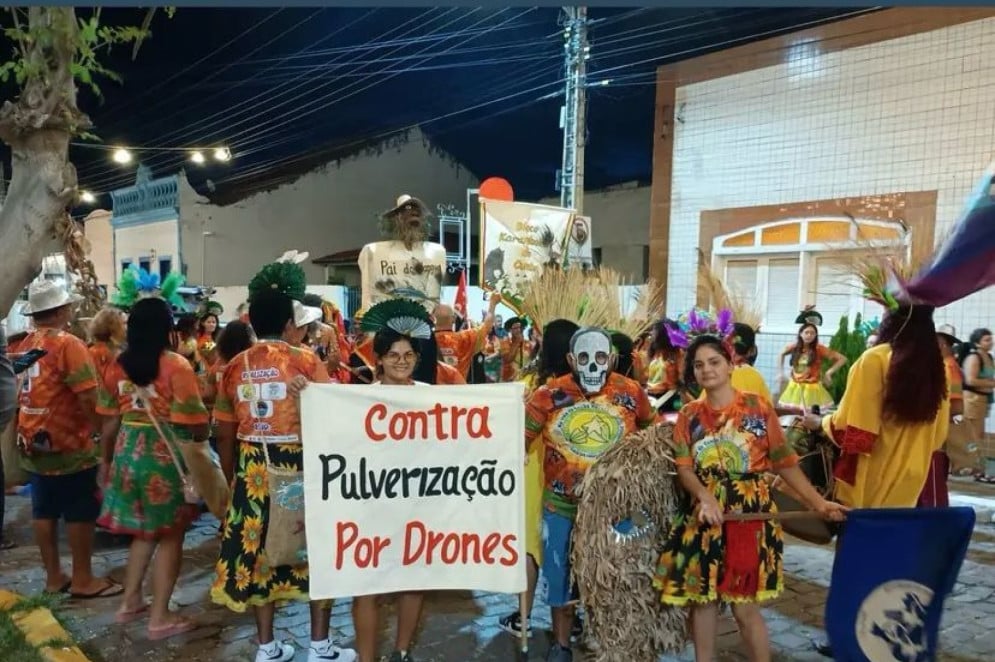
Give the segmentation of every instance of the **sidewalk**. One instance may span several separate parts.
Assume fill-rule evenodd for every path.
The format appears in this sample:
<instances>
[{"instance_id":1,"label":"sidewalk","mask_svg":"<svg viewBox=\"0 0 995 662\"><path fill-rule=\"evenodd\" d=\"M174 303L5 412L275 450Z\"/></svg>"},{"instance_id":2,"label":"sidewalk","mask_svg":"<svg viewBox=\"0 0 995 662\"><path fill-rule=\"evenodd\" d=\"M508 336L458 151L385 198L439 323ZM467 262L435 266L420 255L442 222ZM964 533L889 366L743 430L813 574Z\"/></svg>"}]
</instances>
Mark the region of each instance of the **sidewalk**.
<instances>
[{"instance_id":1,"label":"sidewalk","mask_svg":"<svg viewBox=\"0 0 995 662\"><path fill-rule=\"evenodd\" d=\"M117 599L67 602L58 612L78 644L93 662L118 662L126 659L147 662L252 661L255 651L255 629L251 614L235 614L210 602L207 596L218 550L217 521L208 516L197 522L187 537L183 569L174 598L174 608L198 620L202 627L185 635L158 642L148 642L142 621L122 627L113 623ZM418 662L509 662L517 659L517 641L497 628L497 618L517 608L517 596L466 592L434 592L428 597L423 624L414 653ZM822 619L833 559L833 550L788 540L785 553L786 592L764 610L777 662L812 662L825 660L812 652L810 639L822 636ZM954 591L948 599L941 628L941 662L979 662L991 660L995 645L995 532L995 526L978 522L976 539ZM0 553L0 586L28 597L40 591L45 580L30 535L30 502L22 497L8 497L7 530L20 547ZM276 622L277 636L294 642L298 648L297 662L306 660L309 626L307 605L295 604L280 608ZM121 578L128 549L102 537L94 553L94 572ZM549 609L539 597L534 613L530 660L543 661L548 645ZM720 623L718 662L745 662L735 625L728 617ZM336 602L332 614L332 632L348 645L353 635L348 599ZM393 610L385 610L381 651L387 655L393 631ZM693 659L689 652L659 662L687 662ZM592 662L593 656L579 651L575 662ZM68 547L62 542L63 559L68 568Z\"/></svg>"}]
</instances>

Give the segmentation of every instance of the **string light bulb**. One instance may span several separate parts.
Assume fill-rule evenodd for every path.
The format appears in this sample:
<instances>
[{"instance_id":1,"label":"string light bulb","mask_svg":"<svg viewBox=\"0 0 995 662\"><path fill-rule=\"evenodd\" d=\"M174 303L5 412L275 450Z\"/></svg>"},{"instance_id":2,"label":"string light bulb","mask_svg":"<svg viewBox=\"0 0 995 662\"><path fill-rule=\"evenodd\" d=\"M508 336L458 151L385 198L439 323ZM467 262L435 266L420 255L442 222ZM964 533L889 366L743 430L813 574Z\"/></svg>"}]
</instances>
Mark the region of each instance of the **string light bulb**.
<instances>
[{"instance_id":1,"label":"string light bulb","mask_svg":"<svg viewBox=\"0 0 995 662\"><path fill-rule=\"evenodd\" d=\"M117 163L124 165L129 164L132 160L132 155L130 151L123 148L119 148L114 151L113 156L113 160Z\"/></svg>"},{"instance_id":2,"label":"string light bulb","mask_svg":"<svg viewBox=\"0 0 995 662\"><path fill-rule=\"evenodd\" d=\"M224 147L220 147L215 149L213 156L217 161L226 162L231 159L231 154L228 148Z\"/></svg>"},{"instance_id":3,"label":"string light bulb","mask_svg":"<svg viewBox=\"0 0 995 662\"><path fill-rule=\"evenodd\" d=\"M206 160L204 154L200 151L195 151L191 153L190 158L195 164L204 164Z\"/></svg>"},{"instance_id":4,"label":"string light bulb","mask_svg":"<svg viewBox=\"0 0 995 662\"><path fill-rule=\"evenodd\" d=\"M87 191L82 191L79 196L81 201L86 204L91 204L96 201L96 197L91 192Z\"/></svg>"}]
</instances>

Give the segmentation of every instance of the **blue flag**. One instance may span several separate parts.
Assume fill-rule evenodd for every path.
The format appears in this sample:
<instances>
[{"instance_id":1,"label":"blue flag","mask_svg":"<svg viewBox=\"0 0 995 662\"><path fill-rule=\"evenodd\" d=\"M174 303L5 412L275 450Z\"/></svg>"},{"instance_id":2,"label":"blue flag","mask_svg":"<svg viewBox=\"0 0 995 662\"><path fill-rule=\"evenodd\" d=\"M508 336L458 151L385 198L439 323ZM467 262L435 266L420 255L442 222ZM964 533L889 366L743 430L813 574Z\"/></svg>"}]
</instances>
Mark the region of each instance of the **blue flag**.
<instances>
[{"instance_id":1,"label":"blue flag","mask_svg":"<svg viewBox=\"0 0 995 662\"><path fill-rule=\"evenodd\" d=\"M932 509L888 509L851 511L848 515L833 569L825 615L826 629L836 662L931 662L936 659L937 636L944 600L953 587L966 554L975 521L974 509L968 508L936 508Z\"/></svg>"}]
</instances>

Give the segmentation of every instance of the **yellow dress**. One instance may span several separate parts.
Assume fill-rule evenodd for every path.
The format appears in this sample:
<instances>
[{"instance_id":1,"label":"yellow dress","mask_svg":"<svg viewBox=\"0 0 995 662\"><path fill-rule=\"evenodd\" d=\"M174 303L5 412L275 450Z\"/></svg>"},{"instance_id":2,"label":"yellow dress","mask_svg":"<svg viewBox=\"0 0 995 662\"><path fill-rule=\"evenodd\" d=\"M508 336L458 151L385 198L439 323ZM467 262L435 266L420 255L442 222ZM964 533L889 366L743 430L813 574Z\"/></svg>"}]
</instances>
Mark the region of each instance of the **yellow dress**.
<instances>
[{"instance_id":1,"label":"yellow dress","mask_svg":"<svg viewBox=\"0 0 995 662\"><path fill-rule=\"evenodd\" d=\"M746 393L752 393L757 395L764 399L767 403L773 407L774 403L771 394L761 373L754 367L748 364L743 364L735 367L730 380L733 388L738 391ZM704 390L697 400L703 400L706 396Z\"/></svg>"},{"instance_id":2,"label":"yellow dress","mask_svg":"<svg viewBox=\"0 0 995 662\"><path fill-rule=\"evenodd\" d=\"M883 420L882 409L886 379L892 353L890 344L880 344L866 351L850 369L843 398L836 412L822 419L823 429L842 449L843 455L835 467L837 499L845 505L855 508L914 508L926 480L933 452L940 448L947 436L949 424L949 400L945 397L935 420L928 423L909 424Z\"/></svg>"},{"instance_id":3,"label":"yellow dress","mask_svg":"<svg viewBox=\"0 0 995 662\"><path fill-rule=\"evenodd\" d=\"M526 528L526 552L541 568L542 562L542 508L544 480L543 465L543 456L544 448L542 443L533 443L527 451L525 471L525 484L526 506L525 518ZM529 394L538 386L535 374L529 374L520 381L526 385Z\"/></svg>"}]
</instances>

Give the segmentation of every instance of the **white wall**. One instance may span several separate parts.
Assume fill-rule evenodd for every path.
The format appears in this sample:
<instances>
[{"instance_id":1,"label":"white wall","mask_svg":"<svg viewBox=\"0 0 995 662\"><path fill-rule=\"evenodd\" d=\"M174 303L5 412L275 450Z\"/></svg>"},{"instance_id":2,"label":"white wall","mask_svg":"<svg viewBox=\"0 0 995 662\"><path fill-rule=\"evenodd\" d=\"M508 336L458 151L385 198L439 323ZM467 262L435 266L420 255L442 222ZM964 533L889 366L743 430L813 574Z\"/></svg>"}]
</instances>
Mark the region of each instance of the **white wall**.
<instances>
[{"instance_id":1,"label":"white wall","mask_svg":"<svg viewBox=\"0 0 995 662\"><path fill-rule=\"evenodd\" d=\"M160 258L171 257L174 271L179 271L179 235L176 219L114 229L114 284L121 275L121 264L123 260L130 260L138 267L140 259L151 258L154 252L155 258L150 265L150 273L158 273Z\"/></svg>"},{"instance_id":2,"label":"white wall","mask_svg":"<svg viewBox=\"0 0 995 662\"><path fill-rule=\"evenodd\" d=\"M694 303L696 274L694 259L701 211L891 193L938 190L937 236L941 238L958 214L973 185L995 153L995 72L985 57L995 49L995 18L821 56L809 45L788 63L678 88L676 98L682 121L674 123L675 133L668 300L671 315L687 309ZM995 298L988 290L936 312L936 323L952 323L965 336L975 327L995 325ZM760 367L769 379L776 356L790 338L760 334ZM826 329L827 339L836 329Z\"/></svg>"},{"instance_id":3,"label":"white wall","mask_svg":"<svg viewBox=\"0 0 995 662\"><path fill-rule=\"evenodd\" d=\"M97 210L85 217L83 225L85 237L90 246L89 258L93 264L98 284L108 286L114 285L117 279L114 256L114 242L113 229L111 225L111 212L104 210Z\"/></svg>"},{"instance_id":4,"label":"white wall","mask_svg":"<svg viewBox=\"0 0 995 662\"><path fill-rule=\"evenodd\" d=\"M418 130L411 130L407 141L395 141L379 149L326 165L274 190L256 194L231 205L219 207L196 194L184 177L180 177L180 211L183 236L183 252L188 282L198 284L204 281L201 265L204 245L206 249L206 281L213 286L245 284L262 265L290 249L308 250L312 258L354 248L379 238L378 215L393 206L398 195L407 193L420 198L435 212L438 204L465 206L466 189L476 187L477 181L472 174L430 145ZM323 282L325 270L308 262L303 265L311 282ZM203 232L215 233L205 239Z\"/></svg>"},{"instance_id":5,"label":"white wall","mask_svg":"<svg viewBox=\"0 0 995 662\"><path fill-rule=\"evenodd\" d=\"M643 282L645 277L644 252L649 243L650 201L650 187L630 183L596 191L585 191L583 201L583 215L592 218L592 248L601 248L601 265L621 272L633 282ZM540 204L559 206L560 199L551 197L539 201Z\"/></svg>"}]
</instances>

